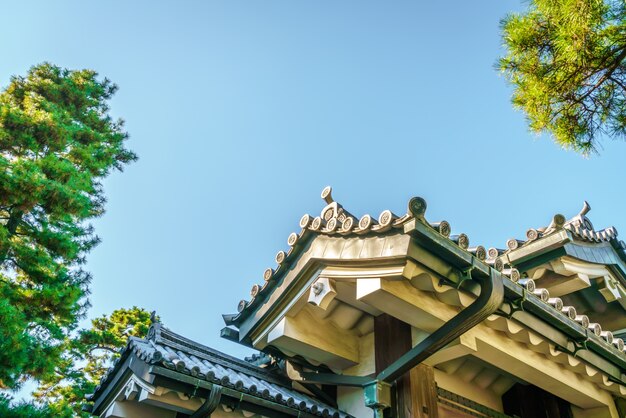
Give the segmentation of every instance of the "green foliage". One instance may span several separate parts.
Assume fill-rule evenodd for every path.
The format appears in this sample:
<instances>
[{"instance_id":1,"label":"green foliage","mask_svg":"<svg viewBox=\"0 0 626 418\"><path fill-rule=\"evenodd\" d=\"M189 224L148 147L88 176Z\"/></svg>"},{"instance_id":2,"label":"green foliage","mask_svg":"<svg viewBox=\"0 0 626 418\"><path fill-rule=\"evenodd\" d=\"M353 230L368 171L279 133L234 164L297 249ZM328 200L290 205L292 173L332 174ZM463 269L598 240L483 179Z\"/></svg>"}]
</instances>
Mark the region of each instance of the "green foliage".
<instances>
[{"instance_id":1,"label":"green foliage","mask_svg":"<svg viewBox=\"0 0 626 418\"><path fill-rule=\"evenodd\" d=\"M46 410L59 417L90 417L88 413L82 411L82 407L86 404L85 395L92 393L94 389L126 344L129 336L133 336L142 338L147 335L150 324L150 313L140 308L134 307L130 309L117 309L109 315L92 320L92 325L90 329L79 331L75 337L67 340L64 345L65 349L60 365L56 368L55 373L47 378L41 380L39 388L33 395L36 401L44 406Z\"/></svg>"},{"instance_id":2,"label":"green foliage","mask_svg":"<svg viewBox=\"0 0 626 418\"><path fill-rule=\"evenodd\" d=\"M513 104L525 112L531 129L536 132L546 131L551 133L559 145L587 154L598 150L598 137L605 136L617 138L626 136L626 35L626 3L620 0L531 0L527 11L522 14L511 14L502 21L503 38L508 54L500 60L499 67L514 87Z\"/></svg>"},{"instance_id":3,"label":"green foliage","mask_svg":"<svg viewBox=\"0 0 626 418\"><path fill-rule=\"evenodd\" d=\"M4 395L0 395L0 417L7 418L70 418L66 415L58 415L45 406L39 407L33 405L25 402L14 404L11 403L12 399Z\"/></svg>"},{"instance_id":4,"label":"green foliage","mask_svg":"<svg viewBox=\"0 0 626 418\"><path fill-rule=\"evenodd\" d=\"M46 378L54 374L65 348L64 343L85 309L90 275L81 268L86 253L99 242L88 221L103 214L105 201L101 181L113 170L121 170L124 165L136 159L135 155L123 147L127 136L121 121L112 120L107 103L117 89L107 78L100 82L93 70L70 71L48 64L41 64L31 68L25 77L13 77L10 83L0 94L0 388L16 388L26 378Z\"/></svg>"}]
</instances>

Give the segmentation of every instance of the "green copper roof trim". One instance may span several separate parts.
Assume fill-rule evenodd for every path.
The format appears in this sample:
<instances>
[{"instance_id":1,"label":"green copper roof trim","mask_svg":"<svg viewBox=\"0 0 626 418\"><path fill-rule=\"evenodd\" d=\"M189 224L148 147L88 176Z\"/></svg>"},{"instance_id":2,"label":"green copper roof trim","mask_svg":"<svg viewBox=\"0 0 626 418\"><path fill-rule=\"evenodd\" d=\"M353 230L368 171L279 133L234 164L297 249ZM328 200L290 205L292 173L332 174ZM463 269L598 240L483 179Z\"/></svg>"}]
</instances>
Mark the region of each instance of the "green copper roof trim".
<instances>
[{"instance_id":1,"label":"green copper roof trim","mask_svg":"<svg viewBox=\"0 0 626 418\"><path fill-rule=\"evenodd\" d=\"M505 297L509 302L509 306L503 306L505 316L514 317L528 313L533 314L519 320L552 342L565 352L576 355L607 374L612 380L626 386L626 360L623 354L615 348L606 344L602 340L574 321L558 313L550 306L533 297L525 297L526 290L509 280L504 280ZM551 332L538 322L532 320L533 316L564 334L565 338L557 334Z\"/></svg>"}]
</instances>

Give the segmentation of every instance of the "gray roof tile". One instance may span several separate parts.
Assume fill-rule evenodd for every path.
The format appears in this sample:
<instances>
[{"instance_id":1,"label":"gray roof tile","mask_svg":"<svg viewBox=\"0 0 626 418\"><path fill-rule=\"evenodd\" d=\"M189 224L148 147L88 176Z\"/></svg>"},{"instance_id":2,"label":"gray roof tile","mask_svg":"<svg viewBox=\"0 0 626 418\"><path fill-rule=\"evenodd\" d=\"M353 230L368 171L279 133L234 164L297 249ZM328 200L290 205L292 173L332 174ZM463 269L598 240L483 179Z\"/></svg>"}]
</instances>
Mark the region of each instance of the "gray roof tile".
<instances>
[{"instance_id":1,"label":"gray roof tile","mask_svg":"<svg viewBox=\"0 0 626 418\"><path fill-rule=\"evenodd\" d=\"M298 411L305 411L316 416L343 418L350 418L350 416L306 394L292 388L290 380L285 376L272 372L190 340L167 329L158 322L151 326L147 340L131 336L122 356L133 354L148 364L159 365L183 374L189 375L242 392L259 398L273 401ZM96 398L116 373L121 362L117 362L110 370L96 389L92 399Z\"/></svg>"}]
</instances>

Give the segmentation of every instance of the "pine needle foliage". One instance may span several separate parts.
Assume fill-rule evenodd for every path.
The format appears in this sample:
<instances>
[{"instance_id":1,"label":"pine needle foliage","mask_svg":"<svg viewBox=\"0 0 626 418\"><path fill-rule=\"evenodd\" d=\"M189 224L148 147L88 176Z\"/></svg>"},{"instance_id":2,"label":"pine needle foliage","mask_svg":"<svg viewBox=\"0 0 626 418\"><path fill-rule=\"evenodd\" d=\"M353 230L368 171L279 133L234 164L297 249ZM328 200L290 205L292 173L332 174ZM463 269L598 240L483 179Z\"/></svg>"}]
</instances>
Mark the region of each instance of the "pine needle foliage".
<instances>
[{"instance_id":1,"label":"pine needle foliage","mask_svg":"<svg viewBox=\"0 0 626 418\"><path fill-rule=\"evenodd\" d=\"M567 149L573 149L585 155L598 151L599 141L602 137L626 138L626 3L622 0L530 0L528 9L523 13L509 15L502 22L503 41L508 53L499 60L498 66L514 88L512 100L514 106L525 112L531 130L537 133L549 132L558 144Z\"/></svg>"},{"instance_id":2,"label":"pine needle foliage","mask_svg":"<svg viewBox=\"0 0 626 418\"><path fill-rule=\"evenodd\" d=\"M24 401L16 402L10 397L0 393L0 417L7 418L70 418L67 416L61 416L57 415L51 410L45 406L39 407Z\"/></svg>"},{"instance_id":3,"label":"pine needle foliage","mask_svg":"<svg viewBox=\"0 0 626 418\"><path fill-rule=\"evenodd\" d=\"M92 393L114 361L119 357L120 353L125 347L130 336L142 338L146 337L151 323L151 314L146 310L136 307L129 309L120 309L113 311L109 316L104 315L91 321L91 328L79 331L74 337L67 339L64 345L65 349L61 361L55 369L55 373L40 381L38 389L34 392L33 397L41 411L51 412L55 417L90 417L89 413L83 411L83 407L87 405L86 395Z\"/></svg>"},{"instance_id":4,"label":"pine needle foliage","mask_svg":"<svg viewBox=\"0 0 626 418\"><path fill-rule=\"evenodd\" d=\"M108 101L118 88L107 79L99 80L96 72L89 70L72 71L45 63L30 68L26 76L13 77L7 87L0 92L0 388L15 388L28 378L42 379L53 375L62 358L66 341L88 304L86 298L90 276L82 267L86 255L99 241L88 221L103 214L105 201L101 182L112 170L120 170L137 157L123 146L128 136L121 120L114 120L109 114Z\"/></svg>"}]
</instances>

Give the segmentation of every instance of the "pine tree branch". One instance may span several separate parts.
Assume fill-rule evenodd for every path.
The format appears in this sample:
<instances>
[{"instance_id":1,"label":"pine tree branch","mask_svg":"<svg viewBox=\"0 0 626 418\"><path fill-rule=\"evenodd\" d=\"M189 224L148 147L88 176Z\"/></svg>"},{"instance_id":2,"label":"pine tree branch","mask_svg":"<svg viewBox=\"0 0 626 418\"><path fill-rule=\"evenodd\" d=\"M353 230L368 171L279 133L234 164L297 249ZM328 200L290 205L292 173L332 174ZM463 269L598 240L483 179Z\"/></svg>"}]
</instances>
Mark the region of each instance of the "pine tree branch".
<instances>
[{"instance_id":1,"label":"pine tree branch","mask_svg":"<svg viewBox=\"0 0 626 418\"><path fill-rule=\"evenodd\" d=\"M97 345L95 346L90 348L88 351L89 354L92 355L94 351L98 350L102 350L107 351L113 354L118 354L118 351L113 348L106 346L101 345Z\"/></svg>"},{"instance_id":2,"label":"pine tree branch","mask_svg":"<svg viewBox=\"0 0 626 418\"><path fill-rule=\"evenodd\" d=\"M24 213L18 210L11 210L9 218L5 226L8 232L10 237L15 235L17 228L22 218ZM6 260L10 248L6 248L0 256L0 266L2 266Z\"/></svg>"}]
</instances>

